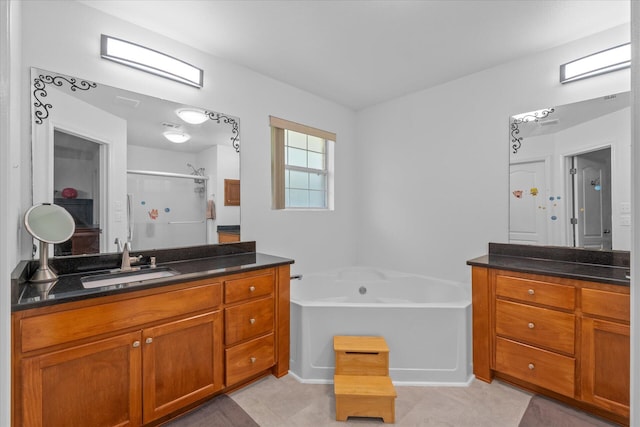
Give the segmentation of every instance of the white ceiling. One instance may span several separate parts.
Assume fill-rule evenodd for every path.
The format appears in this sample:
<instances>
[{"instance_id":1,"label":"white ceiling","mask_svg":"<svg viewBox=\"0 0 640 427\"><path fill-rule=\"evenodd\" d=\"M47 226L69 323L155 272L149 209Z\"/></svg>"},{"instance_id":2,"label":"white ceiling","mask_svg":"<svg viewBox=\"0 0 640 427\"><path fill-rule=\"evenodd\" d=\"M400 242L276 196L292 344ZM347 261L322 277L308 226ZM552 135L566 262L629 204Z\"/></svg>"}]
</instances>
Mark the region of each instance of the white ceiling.
<instances>
[{"instance_id":1,"label":"white ceiling","mask_svg":"<svg viewBox=\"0 0 640 427\"><path fill-rule=\"evenodd\" d=\"M436 85L625 23L630 21L630 0L444 0L432 1L370 0L247 0L241 1L201 0L78 0L82 3L260 73L356 110Z\"/></svg>"}]
</instances>

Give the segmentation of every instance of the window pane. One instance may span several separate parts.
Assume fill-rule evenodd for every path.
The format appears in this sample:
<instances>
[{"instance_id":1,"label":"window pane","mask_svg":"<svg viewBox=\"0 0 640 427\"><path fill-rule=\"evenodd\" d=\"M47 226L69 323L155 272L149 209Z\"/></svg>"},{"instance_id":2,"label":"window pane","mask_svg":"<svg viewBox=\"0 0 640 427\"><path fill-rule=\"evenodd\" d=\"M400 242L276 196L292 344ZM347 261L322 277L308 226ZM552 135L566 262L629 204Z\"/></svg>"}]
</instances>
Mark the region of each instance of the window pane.
<instances>
[{"instance_id":1,"label":"window pane","mask_svg":"<svg viewBox=\"0 0 640 427\"><path fill-rule=\"evenodd\" d=\"M294 148L287 148L288 155L286 164L292 166L307 167L307 152L308 151Z\"/></svg>"},{"instance_id":2,"label":"window pane","mask_svg":"<svg viewBox=\"0 0 640 427\"><path fill-rule=\"evenodd\" d=\"M288 186L289 188L304 189L309 189L309 173L305 172L295 171L289 171L290 177L290 181Z\"/></svg>"},{"instance_id":3,"label":"window pane","mask_svg":"<svg viewBox=\"0 0 640 427\"><path fill-rule=\"evenodd\" d=\"M324 165L324 161L325 157L324 154L312 152L308 152L308 167L310 168L323 170L325 169Z\"/></svg>"},{"instance_id":4,"label":"window pane","mask_svg":"<svg viewBox=\"0 0 640 427\"><path fill-rule=\"evenodd\" d=\"M290 189L289 192L290 195L289 200L289 207L309 207L309 192L306 190L302 190Z\"/></svg>"},{"instance_id":5,"label":"window pane","mask_svg":"<svg viewBox=\"0 0 640 427\"><path fill-rule=\"evenodd\" d=\"M289 188L290 186L290 171L285 169L285 188Z\"/></svg>"},{"instance_id":6,"label":"window pane","mask_svg":"<svg viewBox=\"0 0 640 427\"><path fill-rule=\"evenodd\" d=\"M308 136L308 150L317 152L322 153L324 153L325 141L324 139L313 136Z\"/></svg>"},{"instance_id":7,"label":"window pane","mask_svg":"<svg viewBox=\"0 0 640 427\"><path fill-rule=\"evenodd\" d=\"M307 150L307 135L293 131L287 130L287 145L291 147L301 148Z\"/></svg>"},{"instance_id":8,"label":"window pane","mask_svg":"<svg viewBox=\"0 0 640 427\"><path fill-rule=\"evenodd\" d=\"M325 189L325 176L326 175L310 173L312 174L309 174L309 188L313 190L320 190L324 191Z\"/></svg>"},{"instance_id":9,"label":"window pane","mask_svg":"<svg viewBox=\"0 0 640 427\"><path fill-rule=\"evenodd\" d=\"M325 208L326 206L326 201L325 203L326 198L325 194L327 194L323 191L309 191L309 205L310 207L321 208Z\"/></svg>"}]
</instances>

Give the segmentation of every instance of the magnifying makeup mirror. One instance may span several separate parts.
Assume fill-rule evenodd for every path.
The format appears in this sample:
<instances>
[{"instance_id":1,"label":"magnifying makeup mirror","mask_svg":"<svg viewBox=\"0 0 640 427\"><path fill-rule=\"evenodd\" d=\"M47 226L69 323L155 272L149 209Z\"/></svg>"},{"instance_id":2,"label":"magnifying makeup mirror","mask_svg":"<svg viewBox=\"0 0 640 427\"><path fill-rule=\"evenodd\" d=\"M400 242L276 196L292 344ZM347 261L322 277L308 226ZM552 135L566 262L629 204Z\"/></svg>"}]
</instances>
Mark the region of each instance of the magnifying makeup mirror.
<instances>
[{"instance_id":1,"label":"magnifying makeup mirror","mask_svg":"<svg viewBox=\"0 0 640 427\"><path fill-rule=\"evenodd\" d=\"M57 280L57 274L48 266L48 244L56 244L64 242L71 238L75 230L75 223L73 218L69 212L63 208L54 204L44 203L30 207L25 214L24 223L27 230L34 238L40 241L39 250L40 255L39 260L39 267L29 280L34 283L45 283Z\"/></svg>"}]
</instances>

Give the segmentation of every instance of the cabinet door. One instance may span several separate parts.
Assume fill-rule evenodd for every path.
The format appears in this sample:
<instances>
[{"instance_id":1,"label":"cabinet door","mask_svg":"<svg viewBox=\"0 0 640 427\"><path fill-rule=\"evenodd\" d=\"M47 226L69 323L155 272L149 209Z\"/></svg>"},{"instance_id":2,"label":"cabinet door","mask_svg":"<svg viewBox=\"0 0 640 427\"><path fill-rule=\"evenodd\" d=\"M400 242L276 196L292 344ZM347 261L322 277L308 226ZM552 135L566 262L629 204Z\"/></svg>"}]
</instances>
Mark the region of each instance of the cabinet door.
<instances>
[{"instance_id":1,"label":"cabinet door","mask_svg":"<svg viewBox=\"0 0 640 427\"><path fill-rule=\"evenodd\" d=\"M64 350L24 359L22 363L23 386L22 390L23 426L58 426L62 427L75 426L105 427L110 426L128 427L141 425L141 377L140 332L134 332L88 344L74 347Z\"/></svg>"},{"instance_id":2,"label":"cabinet door","mask_svg":"<svg viewBox=\"0 0 640 427\"><path fill-rule=\"evenodd\" d=\"M582 322L582 360L581 373L582 399L586 401L618 414L629 417L630 359L630 327L624 324L583 317Z\"/></svg>"},{"instance_id":3,"label":"cabinet door","mask_svg":"<svg viewBox=\"0 0 640 427\"><path fill-rule=\"evenodd\" d=\"M223 388L223 359L222 334L222 319L219 311L183 319L143 330L143 341L143 422L147 423L210 395Z\"/></svg>"}]
</instances>

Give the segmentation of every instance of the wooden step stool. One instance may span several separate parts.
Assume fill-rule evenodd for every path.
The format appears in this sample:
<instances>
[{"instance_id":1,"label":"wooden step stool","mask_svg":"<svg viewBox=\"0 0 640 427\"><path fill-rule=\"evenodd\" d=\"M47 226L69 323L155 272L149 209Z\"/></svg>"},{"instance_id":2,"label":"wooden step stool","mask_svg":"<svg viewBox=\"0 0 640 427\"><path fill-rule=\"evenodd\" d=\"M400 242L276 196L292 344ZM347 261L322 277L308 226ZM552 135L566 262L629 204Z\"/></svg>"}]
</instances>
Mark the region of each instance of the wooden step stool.
<instances>
[{"instance_id":1,"label":"wooden step stool","mask_svg":"<svg viewBox=\"0 0 640 427\"><path fill-rule=\"evenodd\" d=\"M388 374L389 366L388 358L389 350L384 338L380 337L360 336L334 336L334 343L335 359L334 392L336 400L336 421L346 421L349 416L372 417L381 417L385 423L395 423L395 405L396 391Z\"/></svg>"}]
</instances>

